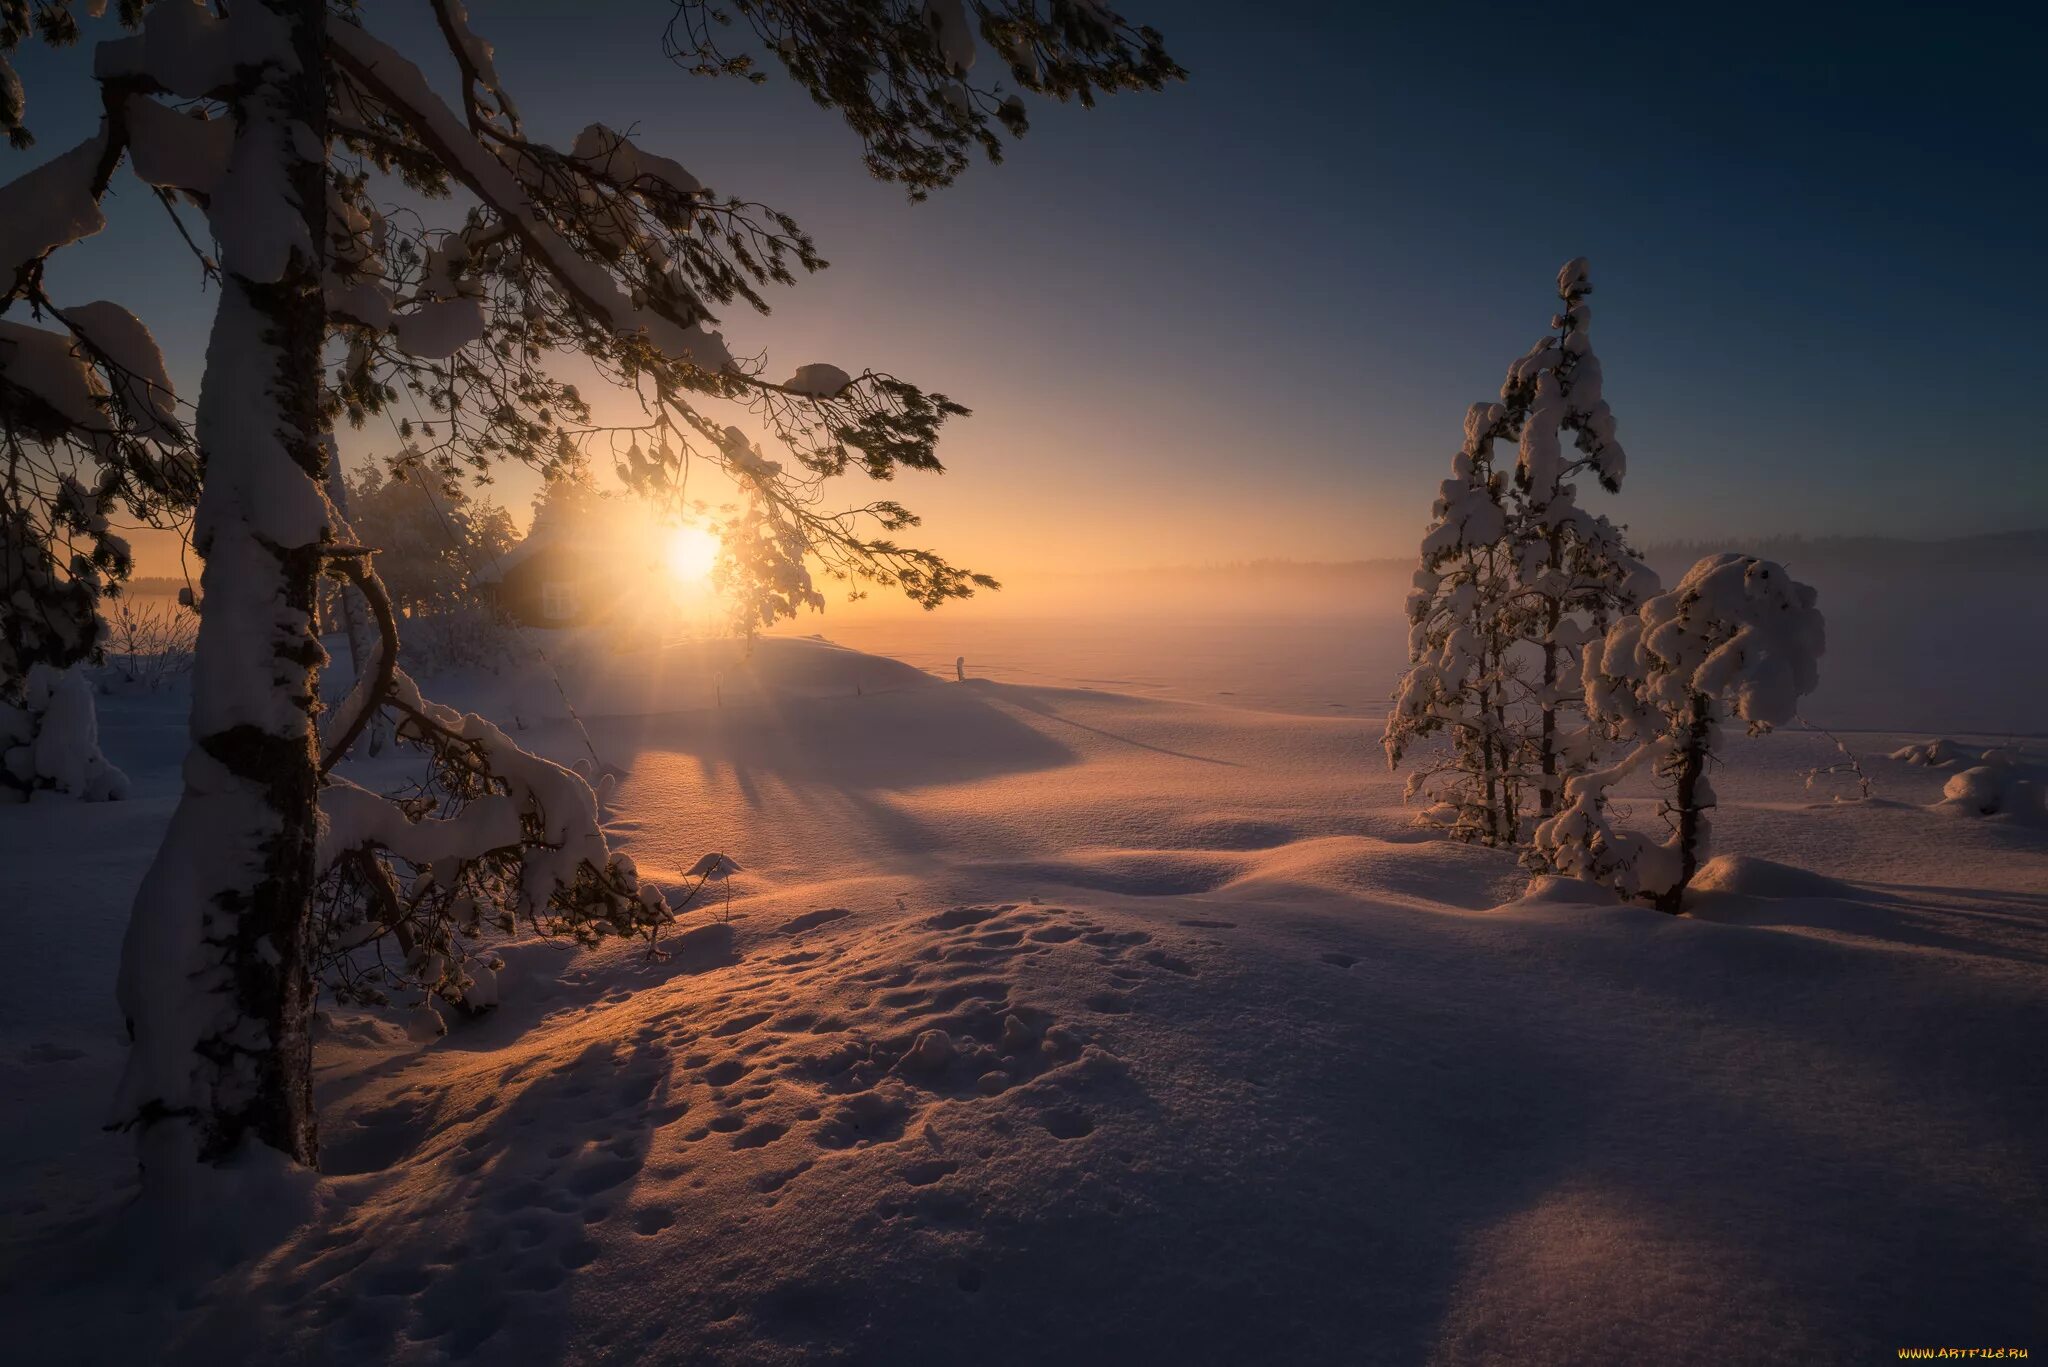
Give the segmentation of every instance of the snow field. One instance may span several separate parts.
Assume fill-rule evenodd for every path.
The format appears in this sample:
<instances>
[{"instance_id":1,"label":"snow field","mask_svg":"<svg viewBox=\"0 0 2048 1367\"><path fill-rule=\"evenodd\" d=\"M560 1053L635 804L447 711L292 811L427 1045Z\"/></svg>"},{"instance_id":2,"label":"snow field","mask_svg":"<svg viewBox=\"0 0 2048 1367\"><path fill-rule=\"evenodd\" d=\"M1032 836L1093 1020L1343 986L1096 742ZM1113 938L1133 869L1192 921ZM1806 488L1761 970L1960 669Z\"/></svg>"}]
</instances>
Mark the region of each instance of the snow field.
<instances>
[{"instance_id":1,"label":"snow field","mask_svg":"<svg viewBox=\"0 0 2048 1367\"><path fill-rule=\"evenodd\" d=\"M647 877L671 876L714 848L741 862L733 902L693 908L661 963L629 943L582 955L534 941L509 948L499 1011L428 1045L407 1038L400 1013L329 1012L317 1048L326 1170L309 1191L266 1202L290 1228L223 1272L126 1278L150 1227L131 1209L127 1141L91 1131L123 1053L106 983L125 905L176 780L150 720L105 703L102 742L137 783L130 803L16 808L3 853L33 902L72 919L22 940L54 972L0 1009L5 1312L32 1361L85 1361L147 1343L155 1360L726 1362L1730 1361L1786 1352L1852 1362L1919 1341L2037 1342L2048 1291L2048 1096L2037 1054L2048 1020L2048 843L2025 824L1934 809L1952 772L1880 757L1923 736L1851 734L1879 800L1841 804L1805 790L1801 772L1834 752L1817 734L1731 740L1701 905L1685 920L1538 891L1503 854L1418 837L1372 750L1372 723L995 682L940 683L819 642L766 640L724 701L638 711L696 646L611 666L618 707L578 704L599 755L627 770L611 792L607 828ZM88 842L99 859L78 893L25 852ZM566 762L582 747L573 726L536 715L521 739Z\"/></svg>"}]
</instances>

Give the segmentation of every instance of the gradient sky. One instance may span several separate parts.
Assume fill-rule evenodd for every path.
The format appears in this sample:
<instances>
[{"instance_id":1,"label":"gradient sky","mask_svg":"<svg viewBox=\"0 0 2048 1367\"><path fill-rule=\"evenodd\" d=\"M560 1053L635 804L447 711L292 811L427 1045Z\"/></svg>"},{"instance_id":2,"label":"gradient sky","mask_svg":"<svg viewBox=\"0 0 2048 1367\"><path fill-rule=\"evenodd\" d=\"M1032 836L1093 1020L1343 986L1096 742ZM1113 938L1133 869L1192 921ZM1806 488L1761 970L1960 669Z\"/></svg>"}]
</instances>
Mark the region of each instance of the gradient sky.
<instances>
[{"instance_id":1,"label":"gradient sky","mask_svg":"<svg viewBox=\"0 0 2048 1367\"><path fill-rule=\"evenodd\" d=\"M776 376L810 359L888 370L974 407L941 448L951 474L903 478L891 492L927 515L926 541L976 568L1013 576L1035 569L1408 554L1471 401L1494 396L1505 364L1543 333L1558 264L1587 254L1596 280L1595 333L1632 468L1624 495L1597 503L1646 539L1788 532L1944 536L2048 524L2048 441L2033 413L2048 364L2048 288L2041 275L2048 127L2031 62L2039 40L2022 9L1856 11L1852 17L1637 7L1413 6L1376 18L1351 5L1125 3L1125 13L1161 27L1192 79L1159 95L1117 96L1091 112L1037 104L1029 137L922 206L865 176L854 137L776 72L765 89L687 77L659 55L665 7L470 0L534 132L565 142L592 119L628 128L714 186L792 211L835 265L778 297L770 319L729 311L724 329L736 352L768 351ZM190 263L159 247L161 216L131 189L110 231L52 273L58 298L121 297L155 325L181 376L193 375L207 318ZM76 57L22 60L39 148L0 156L6 178L90 129L89 105L58 87ZM429 33L425 4L368 0L367 20L389 36ZM508 478L502 496L522 514L529 481Z\"/></svg>"}]
</instances>

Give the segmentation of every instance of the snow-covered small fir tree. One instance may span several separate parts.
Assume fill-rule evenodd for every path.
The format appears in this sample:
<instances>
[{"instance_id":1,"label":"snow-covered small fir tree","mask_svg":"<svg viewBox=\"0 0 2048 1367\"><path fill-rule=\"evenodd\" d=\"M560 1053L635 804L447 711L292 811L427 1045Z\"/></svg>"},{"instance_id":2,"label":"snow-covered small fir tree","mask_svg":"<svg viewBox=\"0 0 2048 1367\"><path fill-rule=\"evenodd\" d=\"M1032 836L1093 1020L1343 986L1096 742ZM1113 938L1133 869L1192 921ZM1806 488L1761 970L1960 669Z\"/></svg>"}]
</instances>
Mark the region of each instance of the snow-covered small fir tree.
<instances>
[{"instance_id":1,"label":"snow-covered small fir tree","mask_svg":"<svg viewBox=\"0 0 2048 1367\"><path fill-rule=\"evenodd\" d=\"M1408 600L1411 665L1398 684L1381 741L1391 767L1398 767L1418 741L1442 734L1447 746L1409 775L1407 798L1425 802L1420 818L1456 837L1496 846L1514 843L1518 831L1525 741L1507 707L1512 579L1503 544L1508 520L1503 498L1507 477L1493 467L1494 442L1511 434L1521 414L1500 403L1480 403L1467 410L1464 442L1439 490Z\"/></svg>"},{"instance_id":2,"label":"snow-covered small fir tree","mask_svg":"<svg viewBox=\"0 0 2048 1367\"><path fill-rule=\"evenodd\" d=\"M1815 689L1826 635L1814 588L1795 581L1776 563L1736 553L1700 559L1674 589L1647 600L1636 613L1615 622L1602 641L1585 646L1582 665L1587 709L1632 746L1615 764L1568 779L1561 808L1537 827L1533 844L1549 868L1609 885L1624 896L1645 898L1667 913L1682 911L1684 890L1708 855L1714 794L1709 770L1723 721L1740 720L1755 735L1787 723L1797 715L1799 700ZM1657 779L1665 836L1617 829L1609 806L1609 791L1626 777L1646 770Z\"/></svg>"},{"instance_id":3,"label":"snow-covered small fir tree","mask_svg":"<svg viewBox=\"0 0 2048 1367\"><path fill-rule=\"evenodd\" d=\"M1563 267L1556 283L1563 306L1547 335L1509 367L1498 402L1472 405L1465 419L1465 441L1434 505L1409 601L1411 666L1398 685L1382 741L1391 765L1398 767L1420 739L1441 734L1447 743L1411 773L1406 793L1426 803L1420 818L1458 837L1493 845L1519 844L1531 818L1550 814L1563 777L1594 761L1603 739L1597 727L1567 719L1577 705L1576 651L1656 583L1608 518L1579 508L1575 476L1589 472L1610 492L1618 491L1626 467L1589 334L1591 281L1584 258ZM1517 458L1512 478L1495 464L1494 444L1516 442Z\"/></svg>"},{"instance_id":4,"label":"snow-covered small fir tree","mask_svg":"<svg viewBox=\"0 0 2048 1367\"><path fill-rule=\"evenodd\" d=\"M1546 817L1555 809L1563 778L1595 761L1601 740L1597 727L1569 718L1582 696L1575 665L1585 642L1599 638L1612 620L1658 588L1655 576L1628 547L1621 531L1604 516L1579 507L1577 477L1590 474L1608 493L1619 493L1627 460L1615 434L1615 419L1604 397L1603 369L1590 341L1590 277L1584 257L1563 266L1556 282L1562 309L1552 320L1554 332L1511 368L1503 392L1504 403L1523 412L1507 535L1514 576L1515 636L1531 645L1539 663L1513 677L1514 694L1536 714L1530 729L1538 816Z\"/></svg>"}]
</instances>

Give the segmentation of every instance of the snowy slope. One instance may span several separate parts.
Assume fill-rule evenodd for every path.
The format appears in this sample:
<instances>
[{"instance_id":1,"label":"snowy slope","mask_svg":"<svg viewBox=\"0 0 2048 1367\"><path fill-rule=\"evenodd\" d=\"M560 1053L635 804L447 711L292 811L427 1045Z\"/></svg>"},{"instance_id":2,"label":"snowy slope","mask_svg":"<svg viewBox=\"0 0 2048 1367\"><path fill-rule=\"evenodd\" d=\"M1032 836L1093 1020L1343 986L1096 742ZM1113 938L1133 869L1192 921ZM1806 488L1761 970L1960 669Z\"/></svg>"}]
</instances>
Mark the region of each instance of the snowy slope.
<instances>
[{"instance_id":1,"label":"snowy slope","mask_svg":"<svg viewBox=\"0 0 2048 1367\"><path fill-rule=\"evenodd\" d=\"M0 814L16 939L44 969L0 1003L0 1311L27 1360L877 1363L1586 1362L1866 1361L1912 1343L2042 1343L2048 1305L2048 832L1931 809L1949 773L1875 758L1914 736L1856 735L1880 794L1871 805L1818 801L1798 775L1833 752L1810 734L1738 742L1721 778L1720 864L1694 917L1531 899L1508 857L1416 838L1371 744L1374 723L1001 682L952 683L820 642L769 640L744 663L697 644L609 662L565 644L559 663L600 758L624 769L609 812L615 836L655 876L719 848L744 865L731 909L694 909L665 963L626 945L580 956L546 943L514 947L498 1014L426 1046L369 1012L333 1012L318 1047L326 1173L297 1203L264 1198L283 1235L216 1277L154 1251L148 1214L128 1209L125 1142L90 1130L120 1060L108 984L125 901L175 782L161 719L110 701L103 743L138 784L137 801L92 808L39 804ZM527 741L572 759L584 743L559 712L529 703ZM494 707L546 682L518 672L447 684Z\"/></svg>"}]
</instances>

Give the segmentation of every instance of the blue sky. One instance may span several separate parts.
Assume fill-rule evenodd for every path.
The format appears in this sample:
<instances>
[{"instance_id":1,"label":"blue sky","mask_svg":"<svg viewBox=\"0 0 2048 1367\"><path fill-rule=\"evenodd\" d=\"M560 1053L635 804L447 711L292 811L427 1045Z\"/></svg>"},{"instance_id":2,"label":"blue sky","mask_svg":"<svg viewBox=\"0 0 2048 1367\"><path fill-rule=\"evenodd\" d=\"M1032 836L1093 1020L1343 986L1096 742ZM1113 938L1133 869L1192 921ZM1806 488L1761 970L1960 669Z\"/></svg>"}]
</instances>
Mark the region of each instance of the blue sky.
<instances>
[{"instance_id":1,"label":"blue sky","mask_svg":"<svg viewBox=\"0 0 2048 1367\"><path fill-rule=\"evenodd\" d=\"M1831 14L1634 7L1411 6L1390 17L1346 5L1125 4L1161 29L1192 79L1159 95L1114 97L1093 111L1035 105L1035 128L998 169L980 165L924 206L865 176L852 135L779 76L766 89L686 77L660 58L661 5L642 15L541 3L472 2L536 133L565 140L592 119L628 127L718 188L785 207L816 235L834 269L783 294L771 319L728 314L726 333L740 351L887 369L975 407L942 450L953 473L890 491L927 514L932 544L1000 575L1044 564L1091 566L1404 554L1415 543L1468 402L1493 395L1505 365L1544 330L1556 266L1581 253L1594 265L1597 341L1633 467L1625 492L1599 505L1647 539L1800 531L1938 536L2048 524L2048 441L2029 417L2048 365L2041 264L2048 126L2026 58L2039 44L2019 8ZM188 374L204 342L205 306L140 193L129 193L111 230L54 277L67 298L98 293L137 301ZM89 110L54 79L78 59L21 61L45 154L86 129ZM363 13L388 35L428 34L424 4L370 0ZM0 174L13 176L30 158L0 151Z\"/></svg>"}]
</instances>

